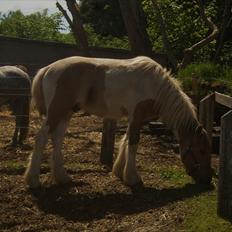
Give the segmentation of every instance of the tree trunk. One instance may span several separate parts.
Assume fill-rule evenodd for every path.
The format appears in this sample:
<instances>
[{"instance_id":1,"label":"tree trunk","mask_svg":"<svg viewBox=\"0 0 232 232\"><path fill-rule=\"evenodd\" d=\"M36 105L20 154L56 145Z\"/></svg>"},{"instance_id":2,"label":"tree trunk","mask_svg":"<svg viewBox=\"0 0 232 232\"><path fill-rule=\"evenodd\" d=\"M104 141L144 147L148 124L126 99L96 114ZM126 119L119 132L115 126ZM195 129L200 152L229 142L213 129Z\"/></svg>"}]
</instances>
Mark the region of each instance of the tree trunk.
<instances>
[{"instance_id":1,"label":"tree trunk","mask_svg":"<svg viewBox=\"0 0 232 232\"><path fill-rule=\"evenodd\" d=\"M145 18L141 4L140 0L119 0L121 11L128 35L128 37L132 52L133 52L137 55L146 55L151 56L152 52L152 48L146 29L146 23Z\"/></svg>"},{"instance_id":2,"label":"tree trunk","mask_svg":"<svg viewBox=\"0 0 232 232\"><path fill-rule=\"evenodd\" d=\"M227 28L230 17L231 12L232 2L231 0L225 0L225 3L222 21L220 29L219 34L218 40L216 44L216 50L214 58L214 62L216 62L218 59L220 55L220 53L223 47L224 43L224 37L226 33Z\"/></svg>"},{"instance_id":3,"label":"tree trunk","mask_svg":"<svg viewBox=\"0 0 232 232\"><path fill-rule=\"evenodd\" d=\"M81 18L80 13L79 7L76 1L77 0L66 0L66 2L68 9L70 12L72 16L72 20L69 18L66 12L59 3L57 6L60 10L68 22L72 30L73 34L78 46L84 55L88 56L90 55L89 50L88 41L86 35Z\"/></svg>"}]
</instances>

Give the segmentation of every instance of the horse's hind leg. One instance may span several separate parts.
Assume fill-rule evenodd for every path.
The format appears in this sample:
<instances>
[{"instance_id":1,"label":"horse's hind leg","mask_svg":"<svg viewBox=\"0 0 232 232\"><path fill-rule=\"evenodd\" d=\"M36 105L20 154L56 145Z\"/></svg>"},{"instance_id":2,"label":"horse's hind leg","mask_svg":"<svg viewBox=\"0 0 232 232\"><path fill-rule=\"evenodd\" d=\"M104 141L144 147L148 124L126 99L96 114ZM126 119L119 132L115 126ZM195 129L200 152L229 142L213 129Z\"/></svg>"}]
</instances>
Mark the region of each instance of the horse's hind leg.
<instances>
[{"instance_id":1,"label":"horse's hind leg","mask_svg":"<svg viewBox=\"0 0 232 232\"><path fill-rule=\"evenodd\" d=\"M18 135L19 129L17 125L17 119L15 119L16 123L15 124L15 128L12 140L10 145L14 147L18 146L17 145Z\"/></svg>"},{"instance_id":2,"label":"horse's hind leg","mask_svg":"<svg viewBox=\"0 0 232 232\"><path fill-rule=\"evenodd\" d=\"M68 176L63 166L63 158L62 153L61 151L64 138L68 122L69 121L64 120L60 122L59 123L51 134L51 136L53 147L53 151L51 159L51 163L52 177L54 182L58 184L63 184L67 183L71 181L70 177Z\"/></svg>"},{"instance_id":3,"label":"horse's hind leg","mask_svg":"<svg viewBox=\"0 0 232 232\"><path fill-rule=\"evenodd\" d=\"M20 104L18 104L18 100L16 99L13 105L12 101L10 105L12 111L15 116L15 128L13 136L11 143L11 146L16 147L18 142L18 137L20 125L20 117L19 113L20 114L19 110Z\"/></svg>"},{"instance_id":4,"label":"horse's hind leg","mask_svg":"<svg viewBox=\"0 0 232 232\"><path fill-rule=\"evenodd\" d=\"M22 119L21 112L17 112L15 121L15 130L12 141L12 146L17 146L19 143L19 139L21 135L21 130L22 124L21 126L22 122L21 124Z\"/></svg>"},{"instance_id":5,"label":"horse's hind leg","mask_svg":"<svg viewBox=\"0 0 232 232\"><path fill-rule=\"evenodd\" d=\"M39 187L40 183L39 180L40 169L41 161L41 157L44 149L47 143L48 139L48 135L49 127L47 126L45 120L41 128L37 134L35 140L35 144L33 152L30 157L28 165L24 176L26 184L30 186L28 187L34 188Z\"/></svg>"},{"instance_id":6,"label":"horse's hind leg","mask_svg":"<svg viewBox=\"0 0 232 232\"><path fill-rule=\"evenodd\" d=\"M29 98L21 100L24 101L21 103L22 105L21 117L20 122L19 136L18 143L19 145L23 145L23 143L25 140L28 134L29 128L29 114L30 106L30 102Z\"/></svg>"}]
</instances>

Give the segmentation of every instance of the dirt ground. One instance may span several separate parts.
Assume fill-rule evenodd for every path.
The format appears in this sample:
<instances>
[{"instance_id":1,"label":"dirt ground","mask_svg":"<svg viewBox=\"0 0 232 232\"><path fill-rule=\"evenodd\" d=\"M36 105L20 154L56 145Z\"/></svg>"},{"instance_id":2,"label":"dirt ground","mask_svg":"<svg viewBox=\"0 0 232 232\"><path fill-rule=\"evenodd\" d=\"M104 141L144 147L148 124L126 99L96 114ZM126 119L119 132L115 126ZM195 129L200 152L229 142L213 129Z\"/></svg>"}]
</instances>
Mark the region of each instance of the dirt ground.
<instances>
[{"instance_id":1,"label":"dirt ground","mask_svg":"<svg viewBox=\"0 0 232 232\"><path fill-rule=\"evenodd\" d=\"M102 232L107 231L114 232L135 231L139 232L158 231L175 231L183 221L188 210L183 200L202 194L202 190L195 186L187 176L183 176L185 183L177 184L165 181L159 171L161 167L171 167L185 173L178 154L174 152L173 148L176 143L172 136L153 135L146 124L143 129L141 135L141 140L137 158L138 162L138 168L144 183L144 187L133 189L125 186L100 164L99 159L101 140L102 120L93 116L87 116L82 113L75 114L71 121L63 148L66 169L72 178L73 182L65 186L52 185L49 181L50 171L48 165L48 161L51 150L51 144L48 145L43 158L43 164L41 170L41 177L42 187L35 191L31 191L25 187L22 176L24 172L28 157L32 150L35 135L40 125L40 120L34 113L31 118L30 133L27 142L27 146L22 149L9 149L6 145L9 141L13 132L14 124L13 118L7 113L1 113L0 122L0 231L97 231ZM125 125L122 121L117 128L115 152L119 141L126 129Z\"/></svg>"}]
</instances>

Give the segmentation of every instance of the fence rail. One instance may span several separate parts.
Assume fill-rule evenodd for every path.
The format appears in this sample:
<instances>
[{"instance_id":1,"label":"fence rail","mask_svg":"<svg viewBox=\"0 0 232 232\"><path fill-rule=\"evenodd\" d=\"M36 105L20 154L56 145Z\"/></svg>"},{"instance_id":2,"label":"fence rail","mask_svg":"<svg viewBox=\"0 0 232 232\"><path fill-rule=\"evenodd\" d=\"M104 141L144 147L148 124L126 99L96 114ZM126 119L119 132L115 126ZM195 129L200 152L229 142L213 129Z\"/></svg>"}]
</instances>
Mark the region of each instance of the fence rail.
<instances>
[{"instance_id":1,"label":"fence rail","mask_svg":"<svg viewBox=\"0 0 232 232\"><path fill-rule=\"evenodd\" d=\"M232 222L232 161L232 102L232 97L221 93L216 92L209 95L200 101L199 119L207 131L210 139L210 143L212 143L212 136L214 116L215 107L215 103L218 103L229 108L228 112L221 117L221 123L220 146L220 152L219 156L220 160L219 165L219 170L218 193L218 204L217 209L218 215Z\"/></svg>"},{"instance_id":2,"label":"fence rail","mask_svg":"<svg viewBox=\"0 0 232 232\"><path fill-rule=\"evenodd\" d=\"M218 103L229 108L230 109L232 109L232 97L229 96L218 92L215 92L211 94L202 99L200 102L199 119L202 124L208 133L210 141L211 144L212 142L212 136L213 126L215 107L215 103Z\"/></svg>"},{"instance_id":3,"label":"fence rail","mask_svg":"<svg viewBox=\"0 0 232 232\"><path fill-rule=\"evenodd\" d=\"M216 92L215 93L215 101L220 104L232 109L232 97L231 97L227 95Z\"/></svg>"}]
</instances>

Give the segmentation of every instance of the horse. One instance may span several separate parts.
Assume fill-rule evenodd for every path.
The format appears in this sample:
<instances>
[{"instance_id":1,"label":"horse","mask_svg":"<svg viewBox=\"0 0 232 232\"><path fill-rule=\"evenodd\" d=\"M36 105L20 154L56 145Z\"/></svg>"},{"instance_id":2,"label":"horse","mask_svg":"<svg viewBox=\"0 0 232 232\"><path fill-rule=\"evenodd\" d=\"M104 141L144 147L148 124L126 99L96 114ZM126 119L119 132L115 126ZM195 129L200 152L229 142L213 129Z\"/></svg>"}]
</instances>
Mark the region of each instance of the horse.
<instances>
[{"instance_id":1,"label":"horse","mask_svg":"<svg viewBox=\"0 0 232 232\"><path fill-rule=\"evenodd\" d=\"M140 129L144 121L155 118L159 118L171 128L176 131L179 138L181 159L185 167L187 173L198 183L209 184L212 178L212 172L209 140L206 132L200 124L196 116L195 108L190 99L182 90L178 83L165 68L155 61L147 57L138 57L127 59L88 58L84 57L76 56L59 60L39 70L32 84L32 99L37 109L43 118L42 126L38 132L35 141L34 149L30 157L24 176L26 185L32 188L40 187L39 177L40 173L41 157L43 151L49 138L51 137L53 148L50 166L51 164L52 181L57 184L63 184L67 183L71 180L63 166L63 160L61 148L67 126L73 112L77 108L82 109L91 114L110 119L119 119L123 117L128 117L128 125L127 130L121 141L120 145L119 152L113 165L112 172L116 177L120 178L125 185L134 186L141 184L142 180L136 168L136 154L138 146L140 134Z\"/></svg>"},{"instance_id":2,"label":"horse","mask_svg":"<svg viewBox=\"0 0 232 232\"><path fill-rule=\"evenodd\" d=\"M12 146L22 145L26 138L28 133L29 121L30 97L31 81L28 75L24 66L18 65L20 66L1 66L0 69L0 106L9 105L10 109L15 117L15 128L13 136L11 143Z\"/></svg>"}]
</instances>

